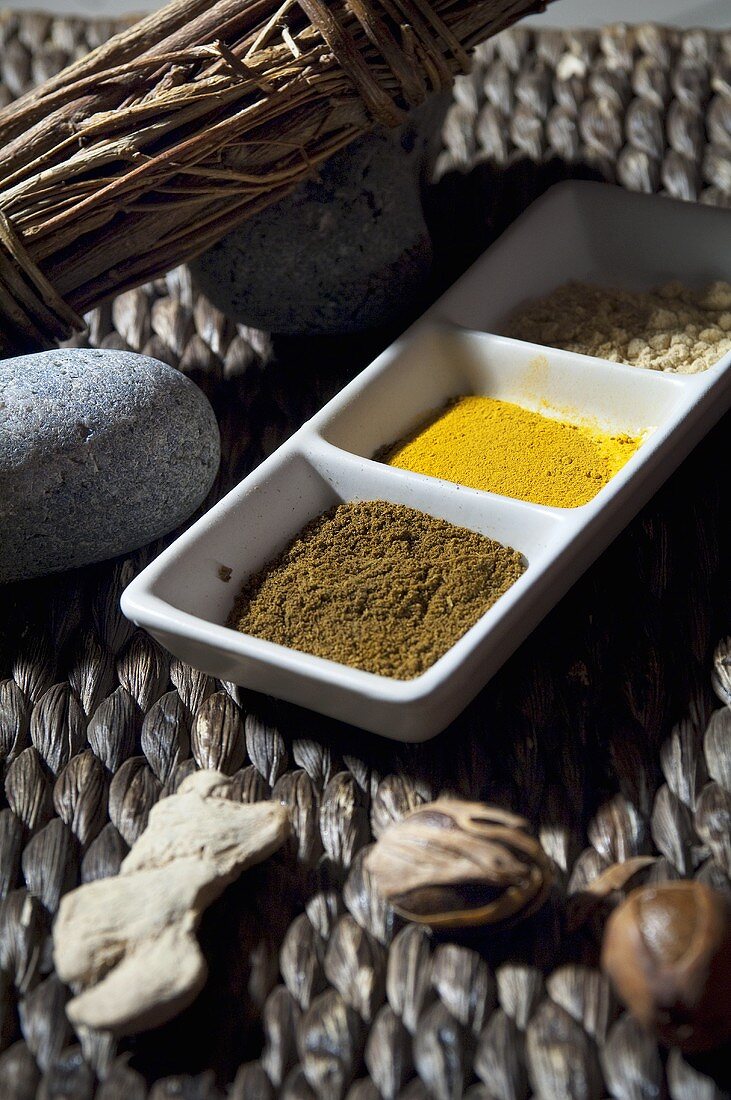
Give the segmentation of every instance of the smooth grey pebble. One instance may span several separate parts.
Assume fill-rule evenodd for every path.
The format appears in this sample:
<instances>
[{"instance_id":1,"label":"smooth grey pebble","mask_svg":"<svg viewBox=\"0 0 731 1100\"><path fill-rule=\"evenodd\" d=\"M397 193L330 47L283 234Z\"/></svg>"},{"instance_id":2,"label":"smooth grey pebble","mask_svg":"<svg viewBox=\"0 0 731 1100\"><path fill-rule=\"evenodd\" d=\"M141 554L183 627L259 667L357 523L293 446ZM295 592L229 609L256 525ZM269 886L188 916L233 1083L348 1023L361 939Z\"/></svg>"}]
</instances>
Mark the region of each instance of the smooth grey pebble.
<instances>
[{"instance_id":1,"label":"smooth grey pebble","mask_svg":"<svg viewBox=\"0 0 731 1100\"><path fill-rule=\"evenodd\" d=\"M219 432L213 410L203 393L180 372L159 361L127 352L71 349L26 355L0 362L0 582L28 578L101 560L133 550L174 529L199 506L213 483L220 460Z\"/></svg>"},{"instance_id":2,"label":"smooth grey pebble","mask_svg":"<svg viewBox=\"0 0 731 1100\"><path fill-rule=\"evenodd\" d=\"M319 167L317 178L307 182L230 233L191 264L194 278L206 296L224 313L248 325L278 334L317 335L361 331L394 322L424 291L432 269L433 249L421 202L428 167L439 146L440 125L449 99L437 94L412 114L405 126L392 131L377 130L357 140Z\"/></svg>"}]
</instances>

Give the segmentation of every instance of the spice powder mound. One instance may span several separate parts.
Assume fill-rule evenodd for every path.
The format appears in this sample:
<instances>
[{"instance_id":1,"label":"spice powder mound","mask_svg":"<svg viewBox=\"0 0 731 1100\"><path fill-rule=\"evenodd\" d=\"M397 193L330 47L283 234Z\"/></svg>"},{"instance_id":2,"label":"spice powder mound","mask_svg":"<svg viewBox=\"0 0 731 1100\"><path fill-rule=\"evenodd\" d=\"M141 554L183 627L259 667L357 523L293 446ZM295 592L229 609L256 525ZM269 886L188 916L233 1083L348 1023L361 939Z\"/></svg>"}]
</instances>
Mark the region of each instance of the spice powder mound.
<instances>
[{"instance_id":1,"label":"spice powder mound","mask_svg":"<svg viewBox=\"0 0 731 1100\"><path fill-rule=\"evenodd\" d=\"M679 373L696 373L706 370L731 350L731 284L719 280L697 291L675 281L644 293L575 282L561 285L545 297L520 306L508 320L503 335L628 365Z\"/></svg>"},{"instance_id":2,"label":"spice powder mound","mask_svg":"<svg viewBox=\"0 0 731 1100\"><path fill-rule=\"evenodd\" d=\"M381 501L343 503L311 521L279 556L243 585L227 624L247 634L377 674L400 679L415 679L444 654L526 570L521 554L485 536L405 506Z\"/></svg>"},{"instance_id":3,"label":"spice powder mound","mask_svg":"<svg viewBox=\"0 0 731 1100\"><path fill-rule=\"evenodd\" d=\"M641 438L621 434L613 435L588 425L556 419L503 400L481 396L466 396L449 403L411 436L387 448L376 457L395 467L437 477L469 487L543 505L566 508L586 504L618 472L642 442Z\"/></svg>"}]
</instances>

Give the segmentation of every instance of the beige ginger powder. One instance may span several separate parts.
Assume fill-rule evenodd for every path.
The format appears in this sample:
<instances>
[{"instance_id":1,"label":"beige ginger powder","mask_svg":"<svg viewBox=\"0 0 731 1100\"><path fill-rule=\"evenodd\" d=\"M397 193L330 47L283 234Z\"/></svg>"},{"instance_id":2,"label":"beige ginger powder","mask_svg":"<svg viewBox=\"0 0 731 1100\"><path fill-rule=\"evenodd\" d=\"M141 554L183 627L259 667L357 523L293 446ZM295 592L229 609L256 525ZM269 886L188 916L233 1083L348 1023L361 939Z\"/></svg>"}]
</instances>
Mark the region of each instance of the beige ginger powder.
<instances>
[{"instance_id":1,"label":"beige ginger powder","mask_svg":"<svg viewBox=\"0 0 731 1100\"><path fill-rule=\"evenodd\" d=\"M659 370L690 374L705 370L731 350L731 284L719 280L699 290L694 290L676 281L646 292L636 292L575 282L564 284L545 297L519 308L509 319L503 331L507 336L625 364Z\"/></svg>"}]
</instances>

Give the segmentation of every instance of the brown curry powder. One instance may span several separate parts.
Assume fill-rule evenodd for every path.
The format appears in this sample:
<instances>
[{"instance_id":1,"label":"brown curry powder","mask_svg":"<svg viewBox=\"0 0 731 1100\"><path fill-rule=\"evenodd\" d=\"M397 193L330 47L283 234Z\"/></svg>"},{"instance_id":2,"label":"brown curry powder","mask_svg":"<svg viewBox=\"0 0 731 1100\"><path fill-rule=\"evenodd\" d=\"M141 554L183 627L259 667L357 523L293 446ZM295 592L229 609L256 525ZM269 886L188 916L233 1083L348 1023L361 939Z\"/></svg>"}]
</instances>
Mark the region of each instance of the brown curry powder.
<instances>
[{"instance_id":1,"label":"brown curry powder","mask_svg":"<svg viewBox=\"0 0 731 1100\"><path fill-rule=\"evenodd\" d=\"M245 633L370 672L401 679L416 678L444 654L525 571L522 555L487 537L410 508L382 501L343 503L311 521L276 559L243 585L227 624Z\"/></svg>"}]
</instances>

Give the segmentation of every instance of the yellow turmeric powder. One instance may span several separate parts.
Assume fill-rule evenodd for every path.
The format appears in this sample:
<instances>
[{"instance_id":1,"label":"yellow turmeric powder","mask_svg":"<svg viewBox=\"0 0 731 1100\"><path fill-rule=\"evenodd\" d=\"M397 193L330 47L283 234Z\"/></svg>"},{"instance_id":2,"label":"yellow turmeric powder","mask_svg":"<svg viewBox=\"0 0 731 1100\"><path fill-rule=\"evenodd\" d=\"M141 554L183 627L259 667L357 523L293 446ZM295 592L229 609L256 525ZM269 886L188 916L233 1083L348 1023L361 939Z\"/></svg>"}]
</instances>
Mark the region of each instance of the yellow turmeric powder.
<instances>
[{"instance_id":1,"label":"yellow turmeric powder","mask_svg":"<svg viewBox=\"0 0 731 1100\"><path fill-rule=\"evenodd\" d=\"M613 435L588 425L559 420L502 400L480 396L465 396L451 402L411 436L394 444L378 456L392 466L444 479L461 485L549 506L569 508L587 504L627 461L643 440L623 434Z\"/></svg>"}]
</instances>

